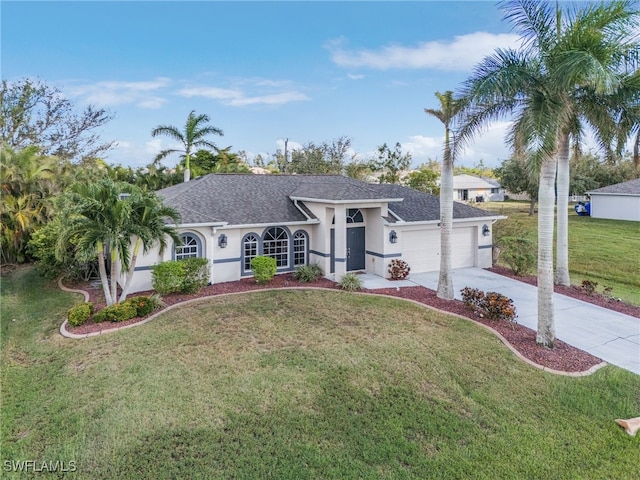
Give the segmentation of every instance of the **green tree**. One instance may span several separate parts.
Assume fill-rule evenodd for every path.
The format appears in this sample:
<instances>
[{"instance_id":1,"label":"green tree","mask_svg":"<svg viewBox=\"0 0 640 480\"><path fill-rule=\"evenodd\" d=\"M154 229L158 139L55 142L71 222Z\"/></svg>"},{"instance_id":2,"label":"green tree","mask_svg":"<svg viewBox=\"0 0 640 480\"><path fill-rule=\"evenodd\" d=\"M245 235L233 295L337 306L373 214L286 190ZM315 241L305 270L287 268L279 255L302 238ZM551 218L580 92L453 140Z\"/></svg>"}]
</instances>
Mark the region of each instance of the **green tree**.
<instances>
[{"instance_id":1,"label":"green tree","mask_svg":"<svg viewBox=\"0 0 640 480\"><path fill-rule=\"evenodd\" d=\"M451 124L463 108L463 104L460 100L455 99L452 90L444 93L436 92L435 95L440 103L440 109L424 109L425 113L434 117L442 122L445 129L444 152L441 169L440 198L441 253L439 278L437 290L437 297L452 300L454 296L452 273L452 263L451 259L452 249L453 199L453 176L454 154L451 142Z\"/></svg>"},{"instance_id":2,"label":"green tree","mask_svg":"<svg viewBox=\"0 0 640 480\"><path fill-rule=\"evenodd\" d=\"M210 135L223 135L223 131L209 124L210 120L209 116L205 114L196 115L192 110L189 114L183 130L171 125L162 125L158 126L152 130L152 137L163 135L181 143L183 149L167 149L160 152L156 157L156 163L171 154L176 153L182 153L183 155L185 169L184 174L184 181L190 180L190 162L193 151L197 148L208 148L214 151L218 149L214 143L205 138Z\"/></svg>"},{"instance_id":3,"label":"green tree","mask_svg":"<svg viewBox=\"0 0 640 480\"><path fill-rule=\"evenodd\" d=\"M379 178L379 183L399 184L401 181L401 173L410 167L412 158L410 153L402 153L402 147L400 143L396 143L393 150L385 143L377 148L378 154L376 159L372 161L372 167L374 171L382 172Z\"/></svg>"},{"instance_id":4,"label":"green tree","mask_svg":"<svg viewBox=\"0 0 640 480\"><path fill-rule=\"evenodd\" d=\"M343 174L351 146L351 140L346 137L341 137L330 142L324 142L317 144L310 142L297 149L292 150L290 154L291 156L286 169L287 173L308 174Z\"/></svg>"},{"instance_id":5,"label":"green tree","mask_svg":"<svg viewBox=\"0 0 640 480\"><path fill-rule=\"evenodd\" d=\"M52 216L51 196L57 191L57 185L55 181L58 170L58 160L53 157L41 155L38 147L30 146L16 152L11 147L4 147L0 152L0 190L2 194L0 201L0 258L3 263L21 263L28 260L26 246L32 233Z\"/></svg>"},{"instance_id":6,"label":"green tree","mask_svg":"<svg viewBox=\"0 0 640 480\"><path fill-rule=\"evenodd\" d=\"M0 92L1 109L0 122L0 144L3 148L7 146L17 151L30 147L37 146L43 156L56 156L60 158L78 160L89 157L97 157L112 148L114 142L102 142L97 132L113 118L106 111L89 105L79 114L75 105L63 95L59 89L52 87L39 80L24 79L16 82L2 81L2 88Z\"/></svg>"},{"instance_id":7,"label":"green tree","mask_svg":"<svg viewBox=\"0 0 640 480\"><path fill-rule=\"evenodd\" d=\"M584 119L597 128L602 125L601 115L586 115L598 111L588 99L601 99L615 92L621 82L619 67L627 57L625 53L630 48L628 24L636 15L628 1L616 1L609 4L593 5L570 12L565 19L557 4L528 0L508 1L502 4L506 19L512 22L523 38L523 47L519 50L498 50L479 64L465 85L463 96L469 104L468 115L459 133L460 146L491 120L513 114L516 118L509 136L517 154L527 155L539 176L538 257L538 316L537 343L552 347L555 341L553 297L553 270L554 202L557 182L559 218L556 281L563 283L568 275L567 242L568 187L569 183L568 164L571 138L579 139Z\"/></svg>"},{"instance_id":8,"label":"green tree","mask_svg":"<svg viewBox=\"0 0 640 480\"><path fill-rule=\"evenodd\" d=\"M404 179L404 184L416 190L435 195L439 195L440 189L438 182L440 176L439 173L424 166L422 166L417 170L410 172Z\"/></svg>"},{"instance_id":9,"label":"green tree","mask_svg":"<svg viewBox=\"0 0 640 480\"><path fill-rule=\"evenodd\" d=\"M517 156L514 156L502 162L500 167L496 169L497 178L500 180L501 186L511 193L515 194L524 193L528 195L530 203L529 211L529 215L533 216L535 211L535 207L538 197L538 192L539 186L537 173L531 169L527 163L523 158Z\"/></svg>"},{"instance_id":10,"label":"green tree","mask_svg":"<svg viewBox=\"0 0 640 480\"><path fill-rule=\"evenodd\" d=\"M95 183L73 185L62 200L61 218L65 218L64 227L58 240L57 249L60 256L67 250L70 243L74 242L79 252L87 258L97 257L100 277L106 302L108 306L118 303L117 282L117 269L119 261L123 273L131 274L135 265L132 265L131 251L132 239L134 244L134 261L141 242L146 250L155 242L160 242L163 247L164 235L177 237L171 229L167 229L161 225L166 215L171 218L175 213L170 210L165 210L158 199L151 193L142 193L139 188L124 182L115 182L108 177ZM110 280L107 275L105 253L108 254L110 265Z\"/></svg>"}]
</instances>

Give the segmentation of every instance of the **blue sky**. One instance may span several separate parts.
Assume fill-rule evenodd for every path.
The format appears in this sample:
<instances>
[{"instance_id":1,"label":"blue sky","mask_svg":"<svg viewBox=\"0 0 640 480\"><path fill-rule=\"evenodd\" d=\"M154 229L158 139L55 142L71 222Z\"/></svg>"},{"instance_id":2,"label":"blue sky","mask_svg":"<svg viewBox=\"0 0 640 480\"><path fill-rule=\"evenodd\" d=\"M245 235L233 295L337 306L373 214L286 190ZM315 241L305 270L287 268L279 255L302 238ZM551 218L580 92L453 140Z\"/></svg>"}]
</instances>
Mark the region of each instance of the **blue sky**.
<instances>
[{"instance_id":1,"label":"blue sky","mask_svg":"<svg viewBox=\"0 0 640 480\"><path fill-rule=\"evenodd\" d=\"M161 124L183 125L190 110L210 115L212 125L224 130L224 137L211 137L219 147L245 151L250 158L258 154L269 156L289 141L289 148L310 142L320 143L347 136L360 159L371 158L379 145L401 143L417 166L430 158L441 160L443 125L424 113L424 108L439 108L434 91L454 90L470 75L473 65L496 48L517 46L517 38L493 1L344 2L179 2L171 1L113 2L1 1L2 78L11 81L30 76L56 86L79 106L90 104L109 110L115 117L101 132L102 138L119 144L106 158L108 162L141 167L151 162L159 150L176 146L167 138L151 138L150 130ZM509 156L503 140L506 125L498 122L469 147L457 163L470 166L481 160L490 167ZM179 159L169 156L164 163L172 167Z\"/></svg>"}]
</instances>

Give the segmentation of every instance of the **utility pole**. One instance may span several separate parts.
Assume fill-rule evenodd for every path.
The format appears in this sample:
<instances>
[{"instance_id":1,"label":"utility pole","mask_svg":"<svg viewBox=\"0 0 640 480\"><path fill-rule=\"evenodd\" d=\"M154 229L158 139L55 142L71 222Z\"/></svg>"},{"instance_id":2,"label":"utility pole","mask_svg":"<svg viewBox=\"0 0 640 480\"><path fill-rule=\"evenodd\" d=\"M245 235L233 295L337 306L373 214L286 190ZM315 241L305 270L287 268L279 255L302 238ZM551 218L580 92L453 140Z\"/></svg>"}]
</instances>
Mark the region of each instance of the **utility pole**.
<instances>
[{"instance_id":1,"label":"utility pole","mask_svg":"<svg viewBox=\"0 0 640 480\"><path fill-rule=\"evenodd\" d=\"M287 168L288 162L288 139L289 138L285 139L284 156L284 173L286 174L288 170L288 166Z\"/></svg>"}]
</instances>

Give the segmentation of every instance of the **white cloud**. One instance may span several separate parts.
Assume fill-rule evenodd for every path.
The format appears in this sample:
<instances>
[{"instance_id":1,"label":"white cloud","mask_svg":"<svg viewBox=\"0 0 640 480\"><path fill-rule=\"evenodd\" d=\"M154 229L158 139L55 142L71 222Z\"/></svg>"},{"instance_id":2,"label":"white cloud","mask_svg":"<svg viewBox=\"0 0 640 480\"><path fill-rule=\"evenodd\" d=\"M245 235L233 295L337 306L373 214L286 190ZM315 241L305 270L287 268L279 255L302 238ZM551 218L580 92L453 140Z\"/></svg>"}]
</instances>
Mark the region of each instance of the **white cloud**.
<instances>
[{"instance_id":1,"label":"white cloud","mask_svg":"<svg viewBox=\"0 0 640 480\"><path fill-rule=\"evenodd\" d=\"M295 90L288 90L277 92L269 92L263 90L284 87L286 82L271 81L263 79L259 79L255 81L246 81L243 83L251 83L244 88L225 88L206 86L201 86L184 88L178 91L178 94L188 98L193 97L203 97L219 101L225 105L234 106L243 106L260 104L267 105L280 105L298 101L304 101L309 100L308 96ZM256 92L249 92L246 90L259 90Z\"/></svg>"},{"instance_id":2,"label":"white cloud","mask_svg":"<svg viewBox=\"0 0 640 480\"><path fill-rule=\"evenodd\" d=\"M79 85L71 88L70 91L72 95L83 97L86 102L92 104L102 107L127 104L133 104L146 109L155 109L159 108L166 103L166 99L158 95L158 93L170 86L171 80L165 77L159 77L151 81L132 82L122 81L103 81L91 84Z\"/></svg>"},{"instance_id":3,"label":"white cloud","mask_svg":"<svg viewBox=\"0 0 640 480\"><path fill-rule=\"evenodd\" d=\"M364 79L365 77L364 75L358 74L353 74L349 73L348 72L347 77L352 80L357 80Z\"/></svg>"},{"instance_id":4,"label":"white cloud","mask_svg":"<svg viewBox=\"0 0 640 480\"><path fill-rule=\"evenodd\" d=\"M465 71L470 69L483 58L493 52L497 48L516 47L519 43L519 37L514 34L495 34L484 32L477 32L470 34L457 36L451 41L440 41L422 42L416 46L386 45L375 50L343 48L344 39L334 40L327 45L333 62L342 67L351 68L369 68L381 70L394 69L418 69L431 68L449 71Z\"/></svg>"}]
</instances>

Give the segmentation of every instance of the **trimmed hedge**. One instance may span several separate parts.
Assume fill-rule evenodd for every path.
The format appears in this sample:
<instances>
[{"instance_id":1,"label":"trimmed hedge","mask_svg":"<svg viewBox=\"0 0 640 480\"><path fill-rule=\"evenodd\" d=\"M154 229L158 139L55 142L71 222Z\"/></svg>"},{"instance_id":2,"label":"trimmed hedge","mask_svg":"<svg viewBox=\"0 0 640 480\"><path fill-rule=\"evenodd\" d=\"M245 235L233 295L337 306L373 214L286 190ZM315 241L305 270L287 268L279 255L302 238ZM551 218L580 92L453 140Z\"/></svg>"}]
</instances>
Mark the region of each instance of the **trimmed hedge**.
<instances>
[{"instance_id":1,"label":"trimmed hedge","mask_svg":"<svg viewBox=\"0 0 640 480\"><path fill-rule=\"evenodd\" d=\"M275 258L264 256L256 256L251 261L251 268L254 273L254 276L258 284L266 284L275 276L277 269L277 264Z\"/></svg>"},{"instance_id":2,"label":"trimmed hedge","mask_svg":"<svg viewBox=\"0 0 640 480\"><path fill-rule=\"evenodd\" d=\"M80 304L73 307L67 312L67 323L72 327L76 327L84 324L90 317L93 312L93 303L89 302L84 303Z\"/></svg>"},{"instance_id":3,"label":"trimmed hedge","mask_svg":"<svg viewBox=\"0 0 640 480\"><path fill-rule=\"evenodd\" d=\"M208 272L207 270L208 260L204 258L188 258L188 259L169 261L161 263L152 267L152 283L153 287L159 294L164 295L175 293L195 293L208 284Z\"/></svg>"}]
</instances>

